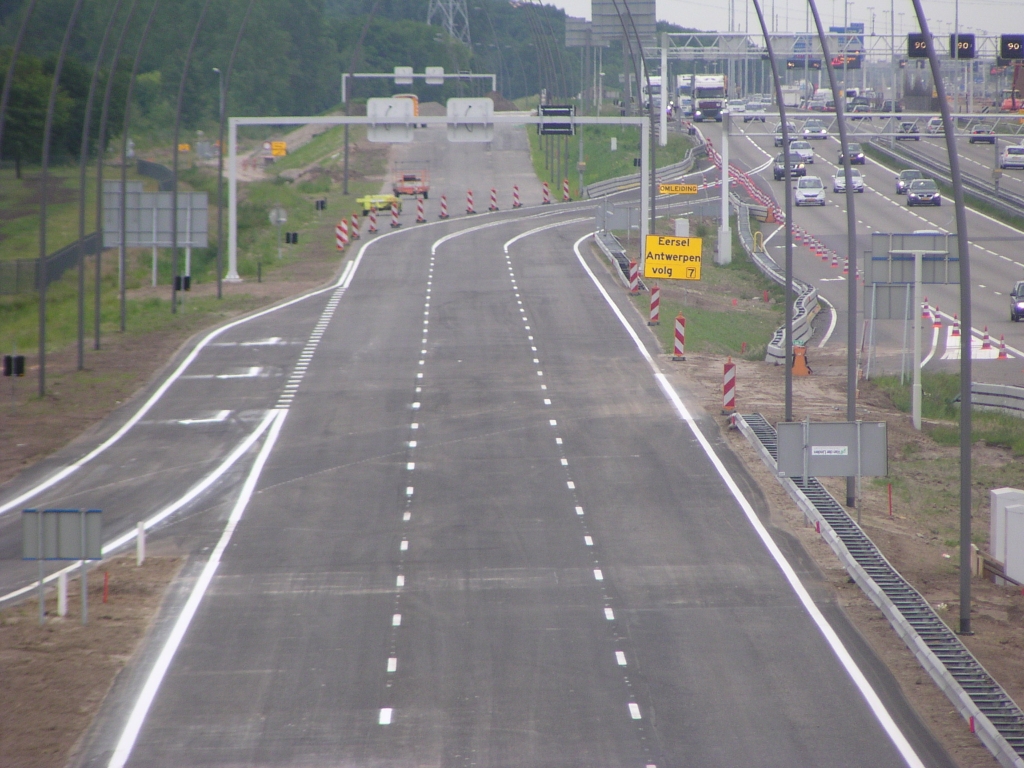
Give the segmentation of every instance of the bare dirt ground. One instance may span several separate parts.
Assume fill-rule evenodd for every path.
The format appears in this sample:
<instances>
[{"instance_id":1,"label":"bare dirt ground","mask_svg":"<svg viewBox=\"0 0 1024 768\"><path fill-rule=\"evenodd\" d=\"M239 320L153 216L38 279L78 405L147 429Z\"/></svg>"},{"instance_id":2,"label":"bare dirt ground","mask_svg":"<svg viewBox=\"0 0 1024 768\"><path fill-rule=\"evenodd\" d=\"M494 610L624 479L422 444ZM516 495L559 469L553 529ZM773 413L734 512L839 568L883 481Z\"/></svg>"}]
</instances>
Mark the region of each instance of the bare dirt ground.
<instances>
[{"instance_id":1,"label":"bare dirt ground","mask_svg":"<svg viewBox=\"0 0 1024 768\"><path fill-rule=\"evenodd\" d=\"M81 625L79 580L69 581L68 616L56 617L56 596L51 594L46 606L51 617L43 627L38 622L38 602L32 601L0 611L0 764L6 768L57 768L64 765L81 734L87 729L119 670L123 668L148 630L158 610L166 588L182 566L179 557L151 557L139 568L132 557L122 557L107 561L89 575L89 624ZM109 577L107 602L103 586L105 572Z\"/></svg>"}]
</instances>

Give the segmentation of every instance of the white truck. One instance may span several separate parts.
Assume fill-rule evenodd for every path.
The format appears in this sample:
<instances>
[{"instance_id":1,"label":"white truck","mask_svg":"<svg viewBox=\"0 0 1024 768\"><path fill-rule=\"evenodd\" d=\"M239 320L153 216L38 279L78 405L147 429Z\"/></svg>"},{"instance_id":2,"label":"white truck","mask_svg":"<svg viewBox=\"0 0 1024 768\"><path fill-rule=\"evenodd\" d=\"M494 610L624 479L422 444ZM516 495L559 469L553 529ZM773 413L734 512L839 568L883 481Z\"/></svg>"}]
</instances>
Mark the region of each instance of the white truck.
<instances>
[{"instance_id":1,"label":"white truck","mask_svg":"<svg viewBox=\"0 0 1024 768\"><path fill-rule=\"evenodd\" d=\"M702 122L706 120L722 121L722 111L726 102L726 93L727 81L725 75L694 75L694 109L693 116L694 122Z\"/></svg>"},{"instance_id":2,"label":"white truck","mask_svg":"<svg viewBox=\"0 0 1024 768\"><path fill-rule=\"evenodd\" d=\"M649 76L649 84L647 79L642 80L642 89L643 103L645 107L650 107L653 98L653 103L656 109L661 107L663 103L662 98L662 80L661 76Z\"/></svg>"}]
</instances>

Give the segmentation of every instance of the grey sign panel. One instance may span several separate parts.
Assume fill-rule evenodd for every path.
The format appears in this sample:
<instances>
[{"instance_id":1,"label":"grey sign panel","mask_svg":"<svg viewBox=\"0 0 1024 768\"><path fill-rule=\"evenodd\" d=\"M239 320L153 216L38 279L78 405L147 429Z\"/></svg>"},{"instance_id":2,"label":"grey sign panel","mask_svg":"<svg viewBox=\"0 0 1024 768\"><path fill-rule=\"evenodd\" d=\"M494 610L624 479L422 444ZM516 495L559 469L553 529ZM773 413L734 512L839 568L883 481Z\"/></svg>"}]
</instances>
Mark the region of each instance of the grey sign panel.
<instances>
[{"instance_id":1,"label":"grey sign panel","mask_svg":"<svg viewBox=\"0 0 1024 768\"><path fill-rule=\"evenodd\" d=\"M955 234L931 233L872 233L871 250L864 260L865 284L914 283L915 252L922 252L922 284L959 284L959 264L957 239Z\"/></svg>"},{"instance_id":2,"label":"grey sign panel","mask_svg":"<svg viewBox=\"0 0 1024 768\"><path fill-rule=\"evenodd\" d=\"M570 48L573 47L585 47L591 45L591 22L583 18L566 16L565 21L565 46Z\"/></svg>"},{"instance_id":3,"label":"grey sign panel","mask_svg":"<svg viewBox=\"0 0 1024 768\"><path fill-rule=\"evenodd\" d=\"M600 45L604 41L622 40L624 36L623 30L624 26L635 46L633 27L644 45L654 45L656 40L655 0L591 0L592 36L594 43Z\"/></svg>"},{"instance_id":4,"label":"grey sign panel","mask_svg":"<svg viewBox=\"0 0 1024 768\"><path fill-rule=\"evenodd\" d=\"M127 247L172 247L172 192L151 193L133 192L130 187L126 200L125 223L126 243ZM208 194L204 192L178 192L177 240L179 247L208 247ZM104 197L104 248L111 248L120 246L120 200L116 193Z\"/></svg>"},{"instance_id":5,"label":"grey sign panel","mask_svg":"<svg viewBox=\"0 0 1024 768\"><path fill-rule=\"evenodd\" d=\"M882 284L876 283L864 286L863 293L863 306L865 310L873 319L882 320L904 320L911 316L914 310L913 301L913 283L889 284ZM910 294L910 303L906 302Z\"/></svg>"},{"instance_id":6,"label":"grey sign panel","mask_svg":"<svg viewBox=\"0 0 1024 768\"><path fill-rule=\"evenodd\" d=\"M37 510L24 510L22 515L23 527L23 559L40 560L40 542L42 546L42 560L102 560L102 514L100 510L48 509L41 512Z\"/></svg>"},{"instance_id":7,"label":"grey sign panel","mask_svg":"<svg viewBox=\"0 0 1024 768\"><path fill-rule=\"evenodd\" d=\"M887 435L885 422L782 422L777 424L778 457L777 468L779 476L800 477L820 477L887 476Z\"/></svg>"}]
</instances>

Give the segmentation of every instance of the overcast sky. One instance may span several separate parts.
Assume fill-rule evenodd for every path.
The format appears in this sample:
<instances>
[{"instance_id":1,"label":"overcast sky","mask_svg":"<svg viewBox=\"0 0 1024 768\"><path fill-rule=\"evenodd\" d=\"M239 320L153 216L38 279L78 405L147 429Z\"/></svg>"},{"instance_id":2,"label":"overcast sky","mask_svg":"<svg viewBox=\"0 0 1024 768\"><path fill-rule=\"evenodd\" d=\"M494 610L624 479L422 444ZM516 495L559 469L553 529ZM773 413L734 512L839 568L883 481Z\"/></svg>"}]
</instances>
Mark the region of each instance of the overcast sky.
<instances>
[{"instance_id":1,"label":"overcast sky","mask_svg":"<svg viewBox=\"0 0 1024 768\"><path fill-rule=\"evenodd\" d=\"M1002 33L1024 33L1024 0L958 0L921 0L933 34L948 34L952 29L959 3L960 31L994 35ZM729 0L657 0L657 18L687 27L711 31L729 31ZM864 22L867 31L871 30L872 15L876 34L888 34L890 8L894 8L896 35L918 30L912 3L908 0L858 0L849 4L849 22ZM776 16L778 30L805 31L806 4L800 0L761 0L767 17ZM731 0L734 10L736 31L753 30L758 28L756 15L751 4L742 0ZM817 0L823 23L827 26L843 23L843 0ZM541 0L564 9L570 15L590 18L590 0Z\"/></svg>"}]
</instances>

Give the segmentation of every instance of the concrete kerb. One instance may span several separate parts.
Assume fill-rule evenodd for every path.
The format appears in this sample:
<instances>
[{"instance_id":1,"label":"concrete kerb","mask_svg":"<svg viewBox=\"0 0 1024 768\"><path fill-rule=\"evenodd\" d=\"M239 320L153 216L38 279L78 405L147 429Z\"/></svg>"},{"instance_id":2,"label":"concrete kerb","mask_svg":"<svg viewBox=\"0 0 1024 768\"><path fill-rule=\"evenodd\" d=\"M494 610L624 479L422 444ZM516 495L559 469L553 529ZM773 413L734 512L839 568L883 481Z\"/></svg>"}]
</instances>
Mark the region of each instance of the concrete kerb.
<instances>
[{"instance_id":1,"label":"concrete kerb","mask_svg":"<svg viewBox=\"0 0 1024 768\"><path fill-rule=\"evenodd\" d=\"M819 526L821 536L829 545L848 573L868 597L882 612L898 635L965 720L974 719L975 731L981 741L1004 768L1024 768L1024 762L954 678L870 575L857 563L843 542L809 499L791 479L777 477L776 462L748 425L742 415L736 414L731 420L801 510L808 521L812 521ZM878 551L879 556L892 568L891 563ZM963 651L974 657L961 643ZM916 590L904 580L909 589Z\"/></svg>"}]
</instances>

